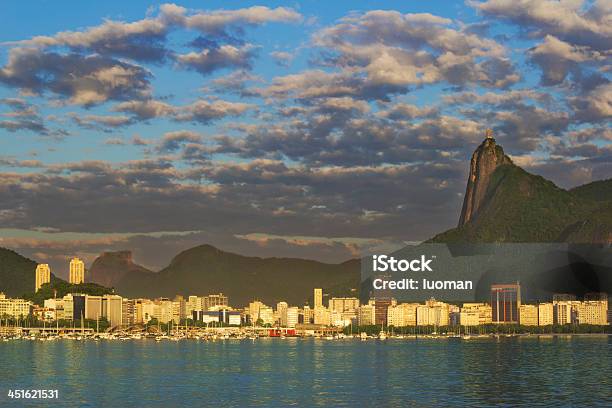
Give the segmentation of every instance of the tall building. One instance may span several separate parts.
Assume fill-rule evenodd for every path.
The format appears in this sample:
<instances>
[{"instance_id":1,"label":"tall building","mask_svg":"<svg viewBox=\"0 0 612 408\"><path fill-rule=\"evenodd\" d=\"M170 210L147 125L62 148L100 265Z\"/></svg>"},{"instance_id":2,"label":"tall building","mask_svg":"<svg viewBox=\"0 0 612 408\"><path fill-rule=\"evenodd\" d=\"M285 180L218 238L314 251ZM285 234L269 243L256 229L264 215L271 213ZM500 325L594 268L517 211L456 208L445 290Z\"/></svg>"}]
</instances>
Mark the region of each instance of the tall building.
<instances>
[{"instance_id":1,"label":"tall building","mask_svg":"<svg viewBox=\"0 0 612 408\"><path fill-rule=\"evenodd\" d=\"M286 320L286 327L293 328L298 324L299 316L299 308L297 307L288 307L286 313L287 315Z\"/></svg>"},{"instance_id":2,"label":"tall building","mask_svg":"<svg viewBox=\"0 0 612 408\"><path fill-rule=\"evenodd\" d=\"M352 297L346 297L344 298L331 298L329 301L329 309L332 311L336 311L340 313L347 312L354 312L358 309L359 305L359 299Z\"/></svg>"},{"instance_id":3,"label":"tall building","mask_svg":"<svg viewBox=\"0 0 612 408\"><path fill-rule=\"evenodd\" d=\"M418 305L416 312L416 324L419 326L426 326L430 325L437 326L446 326L450 324L449 311L449 305L443 302L436 301L435 299L431 299L426 301L425 305Z\"/></svg>"},{"instance_id":4,"label":"tall building","mask_svg":"<svg viewBox=\"0 0 612 408\"><path fill-rule=\"evenodd\" d=\"M460 311L460 324L466 326L479 325L490 324L492 321L492 307L485 303L464 303Z\"/></svg>"},{"instance_id":5,"label":"tall building","mask_svg":"<svg viewBox=\"0 0 612 408\"><path fill-rule=\"evenodd\" d=\"M538 306L538 326L545 326L552 325L554 321L554 309L552 303L540 303Z\"/></svg>"},{"instance_id":6,"label":"tall building","mask_svg":"<svg viewBox=\"0 0 612 408\"><path fill-rule=\"evenodd\" d=\"M519 309L519 321L521 325L528 326L538 326L538 306L534 305L522 304Z\"/></svg>"},{"instance_id":7,"label":"tall building","mask_svg":"<svg viewBox=\"0 0 612 408\"><path fill-rule=\"evenodd\" d=\"M407 326L416 326L416 311L419 304L417 303L403 303L395 306L389 306L387 313L387 322L388 326L402 327Z\"/></svg>"},{"instance_id":8,"label":"tall building","mask_svg":"<svg viewBox=\"0 0 612 408\"><path fill-rule=\"evenodd\" d=\"M323 296L322 289L320 288L315 288L314 291L314 308L321 307L323 306L323 304L322 300Z\"/></svg>"},{"instance_id":9,"label":"tall building","mask_svg":"<svg viewBox=\"0 0 612 408\"><path fill-rule=\"evenodd\" d=\"M70 261L69 272L69 284L79 284L84 283L85 267L84 262L76 257Z\"/></svg>"},{"instance_id":10,"label":"tall building","mask_svg":"<svg viewBox=\"0 0 612 408\"><path fill-rule=\"evenodd\" d=\"M520 286L517 282L516 284L495 284L491 286L492 323L519 323L519 311L521 303L521 297Z\"/></svg>"},{"instance_id":11,"label":"tall building","mask_svg":"<svg viewBox=\"0 0 612 408\"><path fill-rule=\"evenodd\" d=\"M202 298L202 310L208 311L216 307L216 311L221 307L226 307L229 305L228 301L228 297L222 293L218 294L211 294Z\"/></svg>"},{"instance_id":12,"label":"tall building","mask_svg":"<svg viewBox=\"0 0 612 408\"><path fill-rule=\"evenodd\" d=\"M277 305L277 312L280 326L285 327L287 327L288 315L288 306L287 302L282 301L284 302L278 302Z\"/></svg>"},{"instance_id":13,"label":"tall building","mask_svg":"<svg viewBox=\"0 0 612 408\"><path fill-rule=\"evenodd\" d=\"M361 326L375 325L375 307L372 303L367 305L363 305L359 307L358 314L358 324Z\"/></svg>"},{"instance_id":14,"label":"tall building","mask_svg":"<svg viewBox=\"0 0 612 408\"><path fill-rule=\"evenodd\" d=\"M36 269L35 282L35 292L38 292L42 285L50 282L50 268L48 264L38 264Z\"/></svg>"},{"instance_id":15,"label":"tall building","mask_svg":"<svg viewBox=\"0 0 612 408\"><path fill-rule=\"evenodd\" d=\"M397 303L395 299L391 298L374 298L376 299L371 299L369 303L375 307L375 323L373 324L380 325L384 325L384 326L388 325L387 320L387 314L389 306L395 306Z\"/></svg>"}]
</instances>

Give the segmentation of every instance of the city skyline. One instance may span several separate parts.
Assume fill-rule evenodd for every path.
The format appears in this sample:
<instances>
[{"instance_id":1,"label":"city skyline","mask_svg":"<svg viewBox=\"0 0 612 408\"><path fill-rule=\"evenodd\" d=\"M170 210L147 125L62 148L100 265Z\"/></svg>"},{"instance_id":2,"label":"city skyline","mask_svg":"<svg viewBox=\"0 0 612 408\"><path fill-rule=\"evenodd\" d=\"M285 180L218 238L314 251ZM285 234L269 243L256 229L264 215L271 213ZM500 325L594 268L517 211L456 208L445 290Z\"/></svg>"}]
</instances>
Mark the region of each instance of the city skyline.
<instances>
[{"instance_id":1,"label":"city skyline","mask_svg":"<svg viewBox=\"0 0 612 408\"><path fill-rule=\"evenodd\" d=\"M144 266L157 270L181 250L206 242L245 255L298 257L340 262L372 248L398 248L454 226L460 209L470 154L489 127L515 163L566 188L612 175L610 156L609 6L604 2L551 2L490 0L436 4L395 2L331 4L323 10L311 3L251 2L247 4L218 2L151 5L146 2L109 2L93 5L66 5L46 3L33 8L22 2L6 1L0 19L4 28L0 48L0 193L4 198L0 207L0 246L12 248L44 264L64 263L67 252L89 263L104 250L130 249Z\"/></svg>"}]
</instances>

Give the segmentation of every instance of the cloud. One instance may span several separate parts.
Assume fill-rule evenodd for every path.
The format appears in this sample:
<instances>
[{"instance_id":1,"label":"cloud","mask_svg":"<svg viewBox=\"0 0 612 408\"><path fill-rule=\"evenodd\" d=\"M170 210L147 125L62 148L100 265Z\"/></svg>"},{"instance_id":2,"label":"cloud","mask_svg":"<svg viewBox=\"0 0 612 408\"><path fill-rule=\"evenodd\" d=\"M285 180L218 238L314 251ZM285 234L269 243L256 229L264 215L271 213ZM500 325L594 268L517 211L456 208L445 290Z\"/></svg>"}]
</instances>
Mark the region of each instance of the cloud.
<instances>
[{"instance_id":1,"label":"cloud","mask_svg":"<svg viewBox=\"0 0 612 408\"><path fill-rule=\"evenodd\" d=\"M91 114L81 115L75 112L70 112L67 116L72 119L72 121L82 128L95 130L110 131L110 129L119 128L130 124L134 121L130 117L122 115L95 115Z\"/></svg>"},{"instance_id":2,"label":"cloud","mask_svg":"<svg viewBox=\"0 0 612 408\"><path fill-rule=\"evenodd\" d=\"M223 45L216 48L211 48L185 54L180 54L176 56L176 60L181 67L194 70L204 75L206 75L218 70L225 68L249 69L255 56L254 49L256 48L248 44L240 47L229 45Z\"/></svg>"},{"instance_id":3,"label":"cloud","mask_svg":"<svg viewBox=\"0 0 612 408\"><path fill-rule=\"evenodd\" d=\"M270 56L275 60L276 64L282 67L289 67L291 63L295 57L295 55L291 53L282 51L274 51L270 53Z\"/></svg>"},{"instance_id":4,"label":"cloud","mask_svg":"<svg viewBox=\"0 0 612 408\"><path fill-rule=\"evenodd\" d=\"M162 153L166 153L173 152L179 149L182 144L190 142L193 143L201 143L202 139L202 135L196 132L183 130L179 130L165 133L159 142L158 151Z\"/></svg>"},{"instance_id":5,"label":"cloud","mask_svg":"<svg viewBox=\"0 0 612 408\"><path fill-rule=\"evenodd\" d=\"M14 48L9 53L8 63L0 71L0 82L10 86L16 87L27 93L39 94L48 91L58 95L71 104L89 106L112 100L138 99L148 95L150 91L150 72L142 67L110 58L97 55L84 56L76 54L69 54L45 53L37 49L23 48Z\"/></svg>"},{"instance_id":6,"label":"cloud","mask_svg":"<svg viewBox=\"0 0 612 408\"><path fill-rule=\"evenodd\" d=\"M612 37L612 29L610 23L610 18L612 7L609 2L602 0L592 2L576 1L532 0L489 0L484 2L470 1L471 5L486 15L507 20L529 30L530 34L542 37L551 34L564 41L579 45L587 46L597 50L609 50Z\"/></svg>"},{"instance_id":7,"label":"cloud","mask_svg":"<svg viewBox=\"0 0 612 408\"><path fill-rule=\"evenodd\" d=\"M570 104L574 110L575 119L580 122L591 122L593 123L609 121L612 117L612 83L609 82L597 87L585 95L570 98Z\"/></svg>"},{"instance_id":8,"label":"cloud","mask_svg":"<svg viewBox=\"0 0 612 408\"><path fill-rule=\"evenodd\" d=\"M529 52L530 59L542 69L542 83L545 85L552 85L561 84L566 78L570 72L576 73L588 63L595 63L604 62L612 53L604 53L590 49L589 47L573 45L563 41L551 35L547 35L542 43L539 44Z\"/></svg>"},{"instance_id":9,"label":"cloud","mask_svg":"<svg viewBox=\"0 0 612 408\"><path fill-rule=\"evenodd\" d=\"M254 108L254 105L242 103L219 100L208 101L204 100L198 100L188 105L178 106L173 106L164 102L153 100L136 100L120 103L113 108L114 111L129 113L133 114L135 119L146 120L155 118L166 117L178 122L194 122L205 124L221 119L227 116L235 116L240 115L250 109Z\"/></svg>"}]
</instances>

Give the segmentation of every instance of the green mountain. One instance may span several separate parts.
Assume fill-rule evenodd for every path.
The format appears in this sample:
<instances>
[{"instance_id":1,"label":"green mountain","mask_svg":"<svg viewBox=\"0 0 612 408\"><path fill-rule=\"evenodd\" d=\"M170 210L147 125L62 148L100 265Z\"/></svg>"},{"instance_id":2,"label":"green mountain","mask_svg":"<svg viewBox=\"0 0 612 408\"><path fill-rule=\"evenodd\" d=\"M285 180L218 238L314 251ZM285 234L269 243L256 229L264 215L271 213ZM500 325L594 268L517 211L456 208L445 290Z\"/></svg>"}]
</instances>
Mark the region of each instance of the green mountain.
<instances>
[{"instance_id":1,"label":"green mountain","mask_svg":"<svg viewBox=\"0 0 612 408\"><path fill-rule=\"evenodd\" d=\"M448 243L473 242L562 242L585 243L612 243L612 179L598 181L569 190L564 190L542 177L531 174L507 160L498 160L492 165L482 150L492 150L496 153L487 156L498 158L500 153L500 146L496 145L494 139L488 139L474 152L463 209L458 227L435 236L429 242ZM482 174L475 173L474 168L485 168L489 170L486 175L486 182L482 182ZM474 194L469 194L474 185L478 185L482 194L474 199ZM474 163L475 158L484 157L489 163ZM473 201L466 205L471 196ZM466 209L472 209L470 213L466 213Z\"/></svg>"},{"instance_id":2,"label":"green mountain","mask_svg":"<svg viewBox=\"0 0 612 408\"><path fill-rule=\"evenodd\" d=\"M37 263L20 255L11 249L0 248L0 292L4 292L9 297L20 296L25 293L34 291L35 286L35 272Z\"/></svg>"},{"instance_id":3,"label":"green mountain","mask_svg":"<svg viewBox=\"0 0 612 408\"><path fill-rule=\"evenodd\" d=\"M209 245L203 245L183 251L175 257L167 267L157 273L134 269L123 275L116 285L117 292L130 297L154 297L161 296L172 297L177 294L190 295L203 295L211 293L222 292L228 296L231 304L237 306L247 305L255 297L269 304L283 300L293 304L302 304L312 296L313 288L318 287L324 288L324 292L335 296L348 295L357 296L360 276L360 267L359 260L352 260L339 264L328 264L310 260L290 258L269 258L249 257L223 251Z\"/></svg>"}]
</instances>

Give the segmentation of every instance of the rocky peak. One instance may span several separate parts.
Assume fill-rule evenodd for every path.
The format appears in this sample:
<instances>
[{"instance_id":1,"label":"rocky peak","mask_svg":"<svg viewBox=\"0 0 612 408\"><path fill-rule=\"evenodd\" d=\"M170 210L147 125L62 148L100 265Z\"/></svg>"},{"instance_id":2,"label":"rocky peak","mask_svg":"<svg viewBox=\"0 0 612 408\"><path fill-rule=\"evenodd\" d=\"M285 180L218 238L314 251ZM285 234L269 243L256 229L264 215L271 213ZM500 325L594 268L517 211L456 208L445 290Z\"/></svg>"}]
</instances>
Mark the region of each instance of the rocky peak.
<instances>
[{"instance_id":1,"label":"rocky peak","mask_svg":"<svg viewBox=\"0 0 612 408\"><path fill-rule=\"evenodd\" d=\"M502 147L496 143L491 129L487 129L485 139L473 153L470 164L470 170L461 214L458 226L461 227L474 219L484 200L491 175L495 170L499 166L512 163L511 159L505 154Z\"/></svg>"},{"instance_id":2,"label":"rocky peak","mask_svg":"<svg viewBox=\"0 0 612 408\"><path fill-rule=\"evenodd\" d=\"M123 250L125 251L108 252L104 252L94 261L89 270L89 274L88 281L100 284L109 287L113 287L128 273L136 271L149 271L144 268L134 263L132 257L132 251Z\"/></svg>"}]
</instances>

